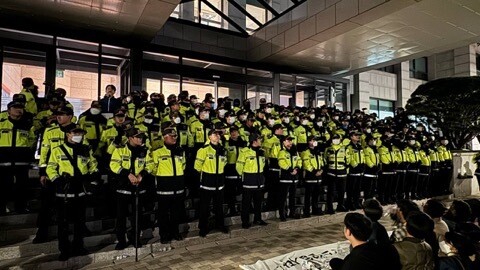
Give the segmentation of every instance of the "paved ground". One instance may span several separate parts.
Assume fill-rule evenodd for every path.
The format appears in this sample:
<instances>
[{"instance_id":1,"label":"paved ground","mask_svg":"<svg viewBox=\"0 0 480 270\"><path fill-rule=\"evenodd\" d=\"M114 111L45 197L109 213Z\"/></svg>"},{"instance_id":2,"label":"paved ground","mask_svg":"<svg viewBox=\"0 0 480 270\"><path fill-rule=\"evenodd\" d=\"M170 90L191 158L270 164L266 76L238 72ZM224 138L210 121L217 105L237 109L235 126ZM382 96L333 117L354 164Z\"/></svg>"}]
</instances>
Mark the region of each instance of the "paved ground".
<instances>
[{"instance_id":1,"label":"paved ground","mask_svg":"<svg viewBox=\"0 0 480 270\"><path fill-rule=\"evenodd\" d=\"M239 264L253 264L258 260L267 259L293 251L344 240L343 235L343 218L345 214L338 214L331 216L314 217L308 219L294 220L279 224L274 220L268 222L272 223L266 228L250 229L251 232L238 237L215 241L210 243L195 245L154 254L143 258L137 263L130 261L120 261L115 264L111 263L89 265L86 269L121 269L125 270L136 269L220 269L239 269ZM387 216L381 220L388 227L391 222ZM216 237L210 235L206 237Z\"/></svg>"}]
</instances>

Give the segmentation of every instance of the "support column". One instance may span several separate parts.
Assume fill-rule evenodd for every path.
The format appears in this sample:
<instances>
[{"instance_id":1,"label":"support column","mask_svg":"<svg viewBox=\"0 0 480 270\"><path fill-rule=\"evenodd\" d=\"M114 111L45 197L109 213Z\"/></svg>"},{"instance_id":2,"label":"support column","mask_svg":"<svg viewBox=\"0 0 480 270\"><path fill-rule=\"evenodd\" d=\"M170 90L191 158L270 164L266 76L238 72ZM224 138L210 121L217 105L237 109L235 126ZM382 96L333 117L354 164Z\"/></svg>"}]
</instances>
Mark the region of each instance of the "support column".
<instances>
[{"instance_id":1,"label":"support column","mask_svg":"<svg viewBox=\"0 0 480 270\"><path fill-rule=\"evenodd\" d=\"M280 74L278 73L274 73L274 86L272 92L272 103L275 104L280 104Z\"/></svg>"},{"instance_id":2,"label":"support column","mask_svg":"<svg viewBox=\"0 0 480 270\"><path fill-rule=\"evenodd\" d=\"M473 44L471 45L462 47L454 50L454 72L456 77L467 76L477 76L476 65L476 50L477 44Z\"/></svg>"},{"instance_id":3,"label":"support column","mask_svg":"<svg viewBox=\"0 0 480 270\"><path fill-rule=\"evenodd\" d=\"M350 104L351 108L350 106L352 112L357 109L361 109L360 100L359 78L359 74L355 74L357 75L352 76L350 88L352 89L351 96L347 94L347 97L351 97L350 100L351 100ZM347 107L348 109L348 105L347 103Z\"/></svg>"},{"instance_id":4,"label":"support column","mask_svg":"<svg viewBox=\"0 0 480 270\"><path fill-rule=\"evenodd\" d=\"M132 68L130 69L131 73L131 86L130 91L141 91L142 89L143 82L142 81L142 67L143 51L139 48L132 48L131 51L131 66Z\"/></svg>"},{"instance_id":5,"label":"support column","mask_svg":"<svg viewBox=\"0 0 480 270\"><path fill-rule=\"evenodd\" d=\"M409 71L410 67L409 65L409 61L405 61L400 63L395 66L395 69L397 73L397 93L396 106L399 107L405 107L405 106L407 102L410 97L411 91L409 83L410 75Z\"/></svg>"},{"instance_id":6,"label":"support column","mask_svg":"<svg viewBox=\"0 0 480 270\"><path fill-rule=\"evenodd\" d=\"M45 91L45 96L47 96L49 91L54 91L55 87L56 75L56 50L54 46L52 46L47 49L46 54L46 67L45 80L46 84ZM56 40L54 40L54 44L56 44Z\"/></svg>"}]
</instances>

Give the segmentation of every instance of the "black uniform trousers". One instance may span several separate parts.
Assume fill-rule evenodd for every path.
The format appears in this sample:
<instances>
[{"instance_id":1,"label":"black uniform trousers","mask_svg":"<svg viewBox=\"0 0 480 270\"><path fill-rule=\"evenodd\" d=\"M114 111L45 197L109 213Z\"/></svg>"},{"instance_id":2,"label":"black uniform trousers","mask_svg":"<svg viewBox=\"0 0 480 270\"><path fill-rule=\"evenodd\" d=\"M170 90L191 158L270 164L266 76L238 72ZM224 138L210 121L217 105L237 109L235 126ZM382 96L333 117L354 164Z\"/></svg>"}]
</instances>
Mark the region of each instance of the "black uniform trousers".
<instances>
[{"instance_id":1,"label":"black uniform trousers","mask_svg":"<svg viewBox=\"0 0 480 270\"><path fill-rule=\"evenodd\" d=\"M354 175L350 174L347 176L346 187L347 198L346 201L346 207L349 209L353 210L357 209L360 203L360 195L362 179L363 178L362 174L359 173Z\"/></svg>"},{"instance_id":2,"label":"black uniform trousers","mask_svg":"<svg viewBox=\"0 0 480 270\"><path fill-rule=\"evenodd\" d=\"M451 192L451 185L453 169L452 170L453 166L450 160L441 167L440 171L441 179L440 177L441 194L439 195L444 195L452 193Z\"/></svg>"},{"instance_id":3,"label":"black uniform trousers","mask_svg":"<svg viewBox=\"0 0 480 270\"><path fill-rule=\"evenodd\" d=\"M179 225L185 211L185 206L184 202L185 198L184 193L179 194L171 195L157 195L158 201L158 207L157 211L159 231L160 237L162 241L170 241L171 239L179 234Z\"/></svg>"},{"instance_id":4,"label":"black uniform trousers","mask_svg":"<svg viewBox=\"0 0 480 270\"><path fill-rule=\"evenodd\" d=\"M405 194L406 194L405 197L407 199L413 198L411 199L416 199L417 195L416 193L418 182L418 172L413 170L408 170L406 175Z\"/></svg>"},{"instance_id":5,"label":"black uniform trousers","mask_svg":"<svg viewBox=\"0 0 480 270\"><path fill-rule=\"evenodd\" d=\"M406 194L405 186L406 184L406 170L397 170L396 173L396 197L397 201L401 199L404 199Z\"/></svg>"},{"instance_id":6,"label":"black uniform trousers","mask_svg":"<svg viewBox=\"0 0 480 270\"><path fill-rule=\"evenodd\" d=\"M41 203L37 218L36 224L38 229L36 233L36 236L41 239L46 239L48 236L48 227L51 223L53 219L55 206L55 189L53 183L49 180L47 180L45 186L41 187L40 199Z\"/></svg>"},{"instance_id":7,"label":"black uniform trousers","mask_svg":"<svg viewBox=\"0 0 480 270\"><path fill-rule=\"evenodd\" d=\"M129 242L130 241L133 245L135 240L136 222L135 223L136 209L137 209L135 195L132 191L132 194L125 194L117 193L116 197L117 199L117 212L116 225L115 229L118 242L122 243L126 243L126 239L125 234L127 233ZM143 213L143 203L144 199L143 196L139 193L138 206L138 224L139 228L137 236L139 240L140 234L140 228L142 228L143 221L142 217ZM127 232L127 217L129 220L131 225L131 229Z\"/></svg>"},{"instance_id":8,"label":"black uniform trousers","mask_svg":"<svg viewBox=\"0 0 480 270\"><path fill-rule=\"evenodd\" d=\"M363 197L365 200L368 199L373 198L377 187L378 175L376 174L365 174L362 179L362 185L361 189L363 190Z\"/></svg>"},{"instance_id":9,"label":"black uniform trousers","mask_svg":"<svg viewBox=\"0 0 480 270\"><path fill-rule=\"evenodd\" d=\"M242 207L241 216L242 224L250 224L250 216L252 201L253 201L254 222L262 220L261 215L261 205L264 193L263 189L249 188L243 188L242 199Z\"/></svg>"},{"instance_id":10,"label":"black uniform trousers","mask_svg":"<svg viewBox=\"0 0 480 270\"><path fill-rule=\"evenodd\" d=\"M327 199L326 208L327 212L331 213L334 212L333 207L333 203L335 191L336 191L337 195L337 211L343 210L345 209L344 202L345 191L346 187L346 183L347 177L345 176L341 176L341 177L328 174L327 175Z\"/></svg>"},{"instance_id":11,"label":"black uniform trousers","mask_svg":"<svg viewBox=\"0 0 480 270\"><path fill-rule=\"evenodd\" d=\"M278 198L280 190L279 191L280 186L279 183L280 175L280 171L279 167L275 168L270 167L266 172L265 183L265 190L267 194L266 206L268 210L277 210L279 206L278 205Z\"/></svg>"},{"instance_id":12,"label":"black uniform trousers","mask_svg":"<svg viewBox=\"0 0 480 270\"><path fill-rule=\"evenodd\" d=\"M230 215L238 213L235 206L236 202L236 196L240 194L242 189L240 176L237 173L235 169L235 164L227 164L224 169L225 173L225 186L224 197L225 203L227 203L230 210Z\"/></svg>"},{"instance_id":13,"label":"black uniform trousers","mask_svg":"<svg viewBox=\"0 0 480 270\"><path fill-rule=\"evenodd\" d=\"M286 217L286 208L285 210L287 197L288 194L288 207L290 212L289 213L290 216L294 215L295 211L295 200L296 190L297 184L295 183L291 180L287 180L285 181L290 181L290 183L286 183L280 182L283 180L280 180L279 186L278 203L278 207L280 219L285 219Z\"/></svg>"},{"instance_id":14,"label":"black uniform trousers","mask_svg":"<svg viewBox=\"0 0 480 270\"><path fill-rule=\"evenodd\" d=\"M310 183L306 182L305 185L304 206L303 214L306 215L310 215L310 213L314 214L315 215L322 214L322 210L318 205L320 194L324 193L323 192L323 183Z\"/></svg>"},{"instance_id":15,"label":"black uniform trousers","mask_svg":"<svg viewBox=\"0 0 480 270\"><path fill-rule=\"evenodd\" d=\"M26 208L26 204L30 190L28 184L29 177L28 179L29 166L21 166L15 165L1 166L0 164L0 174L2 178L2 187L0 190L0 214L5 214L6 207L8 200L14 200L14 206L16 212L20 211Z\"/></svg>"},{"instance_id":16,"label":"black uniform trousers","mask_svg":"<svg viewBox=\"0 0 480 270\"><path fill-rule=\"evenodd\" d=\"M395 179L396 177L395 172L381 172L379 176L378 183L377 182L378 192L378 200L379 200L381 204L386 204L392 201L392 195L395 194Z\"/></svg>"},{"instance_id":17,"label":"black uniform trousers","mask_svg":"<svg viewBox=\"0 0 480 270\"><path fill-rule=\"evenodd\" d=\"M202 188L201 187L199 191L200 199L199 228L201 232L209 232L208 221L210 214L210 204L213 199L213 208L215 216L215 226L220 229L224 227L224 216L223 207L224 197L224 193L223 189L221 190L208 190Z\"/></svg>"},{"instance_id":18,"label":"black uniform trousers","mask_svg":"<svg viewBox=\"0 0 480 270\"><path fill-rule=\"evenodd\" d=\"M58 197L56 198L58 230L58 246L61 253L69 253L71 248L71 244L69 240L69 224L73 223L74 227L72 248L75 253L75 250L83 249L83 238L85 225L86 215L86 209L85 196L81 197L71 198L64 198Z\"/></svg>"}]
</instances>

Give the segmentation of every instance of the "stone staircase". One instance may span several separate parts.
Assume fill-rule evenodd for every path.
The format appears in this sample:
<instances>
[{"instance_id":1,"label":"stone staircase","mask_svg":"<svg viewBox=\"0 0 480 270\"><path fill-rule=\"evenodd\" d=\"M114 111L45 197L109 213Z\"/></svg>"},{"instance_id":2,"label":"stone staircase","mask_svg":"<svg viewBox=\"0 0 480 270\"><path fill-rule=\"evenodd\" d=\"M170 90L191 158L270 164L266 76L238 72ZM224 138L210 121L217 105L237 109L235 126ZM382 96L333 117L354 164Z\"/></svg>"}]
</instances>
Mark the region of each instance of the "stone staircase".
<instances>
[{"instance_id":1,"label":"stone staircase","mask_svg":"<svg viewBox=\"0 0 480 270\"><path fill-rule=\"evenodd\" d=\"M28 214L11 214L4 216L0 216L0 269L66 269L79 268L92 263L109 262L132 259L135 254L135 249L131 246L121 251L114 250L116 239L114 232L115 219L106 217L98 218L100 209L96 207L88 207L86 213L86 226L92 235L84 237L84 245L91 253L86 256L74 257L65 262L57 261L58 255L57 227L54 223L49 226L49 234L51 238L49 242L38 244L31 244L36 232L36 224L37 214L33 212ZM184 234L186 240L180 241L173 241L169 244L161 244L159 240L158 227L153 232L150 228L143 232L141 239L143 247L138 249L140 257L149 256L156 253L174 248L187 248L195 245L213 242L223 239L239 237L243 234L251 234L273 229L300 220L296 219L282 223L277 223L277 212L262 212L263 220L270 220L270 225L263 227L255 226L247 230L241 229L241 220L239 216L225 217L225 224L232 227L230 233L226 234L213 231L205 238L198 237L198 222L196 210L198 205L198 199L186 201L187 218L190 222L180 225L180 232ZM296 201L297 209L295 215L300 218L303 207L303 189L299 188L296 195ZM34 209L40 204L35 200L31 200L28 205ZM237 208L240 209L241 195L237 199ZM304 222L309 222L311 219L300 219ZM225 213L229 207L224 205ZM154 214L150 213L152 219L154 220Z\"/></svg>"}]
</instances>

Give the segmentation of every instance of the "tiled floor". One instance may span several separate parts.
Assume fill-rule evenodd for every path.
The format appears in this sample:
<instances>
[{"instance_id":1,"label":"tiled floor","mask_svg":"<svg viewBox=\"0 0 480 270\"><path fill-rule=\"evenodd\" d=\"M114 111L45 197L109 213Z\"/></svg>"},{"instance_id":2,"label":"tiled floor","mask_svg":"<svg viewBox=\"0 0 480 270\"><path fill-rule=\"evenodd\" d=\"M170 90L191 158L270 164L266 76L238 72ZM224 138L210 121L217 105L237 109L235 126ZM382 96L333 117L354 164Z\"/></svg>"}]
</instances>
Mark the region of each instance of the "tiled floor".
<instances>
[{"instance_id":1,"label":"tiled floor","mask_svg":"<svg viewBox=\"0 0 480 270\"><path fill-rule=\"evenodd\" d=\"M337 214L332 216L324 216L298 220L277 224L276 221L271 221L268 229L257 230L251 229L251 233L244 233L240 236L203 244L179 248L145 257L138 262L127 261L115 263L91 265L86 269L121 269L126 270L137 269L239 269L239 264L253 264L258 260L267 259L293 251L344 240L343 235L343 218L345 214ZM389 217L384 217L381 223L390 224ZM210 235L206 237L215 237L215 235Z\"/></svg>"}]
</instances>

